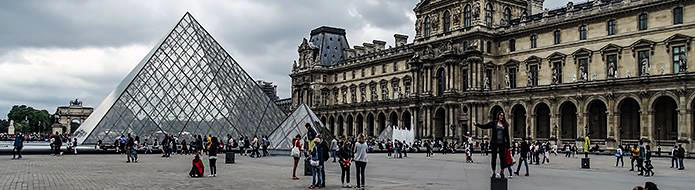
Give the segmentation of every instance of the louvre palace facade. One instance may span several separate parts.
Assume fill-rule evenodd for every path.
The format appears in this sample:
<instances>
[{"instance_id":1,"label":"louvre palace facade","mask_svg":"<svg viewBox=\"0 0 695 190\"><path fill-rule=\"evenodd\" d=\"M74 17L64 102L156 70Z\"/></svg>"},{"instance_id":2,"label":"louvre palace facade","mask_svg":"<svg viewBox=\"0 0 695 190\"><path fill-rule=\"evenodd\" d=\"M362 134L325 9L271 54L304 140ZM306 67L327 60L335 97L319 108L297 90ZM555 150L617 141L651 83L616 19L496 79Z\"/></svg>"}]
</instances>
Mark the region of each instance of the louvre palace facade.
<instances>
[{"instance_id":1,"label":"louvre palace facade","mask_svg":"<svg viewBox=\"0 0 695 190\"><path fill-rule=\"evenodd\" d=\"M350 47L343 29L328 27L318 27L298 46L299 60L295 61L291 74L293 107L306 103L336 136L354 136L358 134L377 136L387 125L414 130L417 139L458 139L467 134L484 138L488 132L474 127L473 122L486 122L499 112L505 113L515 139L556 140L561 143L573 143L587 135L600 147L611 149L620 144L631 144L643 139L661 145L685 144L689 151L695 150L692 141L695 137L695 64L690 63L695 57L691 47L695 30L695 0L598 0L568 5L554 10L543 9L543 0L423 0L414 7L416 17L414 41L408 42L408 36L394 34L394 47L386 47L386 42L379 40Z\"/></svg>"}]
</instances>

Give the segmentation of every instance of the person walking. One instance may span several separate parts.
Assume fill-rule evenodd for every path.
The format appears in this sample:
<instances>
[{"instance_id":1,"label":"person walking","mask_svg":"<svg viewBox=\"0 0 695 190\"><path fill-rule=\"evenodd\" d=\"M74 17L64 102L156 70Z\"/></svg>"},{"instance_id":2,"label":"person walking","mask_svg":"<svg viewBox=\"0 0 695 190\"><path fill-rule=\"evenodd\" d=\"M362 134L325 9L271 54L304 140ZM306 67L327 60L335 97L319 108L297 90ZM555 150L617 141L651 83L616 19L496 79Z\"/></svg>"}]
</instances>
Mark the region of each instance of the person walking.
<instances>
[{"instance_id":1,"label":"person walking","mask_svg":"<svg viewBox=\"0 0 695 190\"><path fill-rule=\"evenodd\" d=\"M685 155L686 153L684 148L683 148L682 144L679 144L678 153L678 165L680 166L678 170L683 170L685 169L684 165L684 161Z\"/></svg>"},{"instance_id":2,"label":"person walking","mask_svg":"<svg viewBox=\"0 0 695 190\"><path fill-rule=\"evenodd\" d=\"M365 171L368 160L367 156L367 152L368 146L365 142L365 140L364 135L360 134L357 143L355 144L354 157L356 168L356 176L357 186L355 186L359 189L364 189L365 185Z\"/></svg>"},{"instance_id":3,"label":"person walking","mask_svg":"<svg viewBox=\"0 0 695 190\"><path fill-rule=\"evenodd\" d=\"M210 170L210 176L215 177L216 175L216 167L217 155L219 147L219 142L217 139L217 137L211 137L210 145L208 149L208 153Z\"/></svg>"},{"instance_id":4,"label":"person walking","mask_svg":"<svg viewBox=\"0 0 695 190\"><path fill-rule=\"evenodd\" d=\"M335 137L331 142L330 148L331 152L331 156L333 157L333 162L336 162L336 158L337 154L336 156L338 149L338 142Z\"/></svg>"},{"instance_id":5,"label":"person walking","mask_svg":"<svg viewBox=\"0 0 695 190\"><path fill-rule=\"evenodd\" d=\"M62 149L61 151L62 143L62 139L59 134L57 131L53 137L54 145L54 156L61 156L62 154Z\"/></svg>"},{"instance_id":6,"label":"person walking","mask_svg":"<svg viewBox=\"0 0 695 190\"><path fill-rule=\"evenodd\" d=\"M133 154L134 140L131 135L132 134L128 134L128 135L125 148L126 149L127 161L126 163L130 163L132 159L133 162L134 161Z\"/></svg>"},{"instance_id":7,"label":"person walking","mask_svg":"<svg viewBox=\"0 0 695 190\"><path fill-rule=\"evenodd\" d=\"M182 154L188 155L189 153L188 143L187 143L186 139L183 139L181 143L182 149Z\"/></svg>"},{"instance_id":8,"label":"person walking","mask_svg":"<svg viewBox=\"0 0 695 190\"><path fill-rule=\"evenodd\" d=\"M432 156L432 146L430 142L430 140L426 140L425 142L426 152L426 157L429 158Z\"/></svg>"},{"instance_id":9,"label":"person walking","mask_svg":"<svg viewBox=\"0 0 695 190\"><path fill-rule=\"evenodd\" d=\"M522 162L523 162L526 170L525 176L529 176L528 160L528 156L530 149L529 145L528 140L524 140L520 145L520 152L518 164L517 169L515 173L518 177L519 175L519 170L520 172Z\"/></svg>"},{"instance_id":10,"label":"person walking","mask_svg":"<svg viewBox=\"0 0 695 190\"><path fill-rule=\"evenodd\" d=\"M133 157L133 162L137 163L138 161L138 151L140 147L140 140L139 136L135 136L133 146L131 149L132 159Z\"/></svg>"},{"instance_id":11,"label":"person walking","mask_svg":"<svg viewBox=\"0 0 695 190\"><path fill-rule=\"evenodd\" d=\"M262 141L262 152L263 152L262 156L264 157L269 155L268 148L270 146L270 142L267 137L268 136L263 136Z\"/></svg>"},{"instance_id":12,"label":"person walking","mask_svg":"<svg viewBox=\"0 0 695 190\"><path fill-rule=\"evenodd\" d=\"M623 150L622 145L621 146L620 144L616 150L615 157L616 155L616 162L615 166L618 167L618 163L620 163L621 167L624 167L623 154Z\"/></svg>"},{"instance_id":13,"label":"person walking","mask_svg":"<svg viewBox=\"0 0 695 190\"><path fill-rule=\"evenodd\" d=\"M637 175L642 176L644 175L644 162L646 158L646 148L643 142L641 141L638 143L640 144L639 149L639 156L637 160L638 168L638 169L640 173Z\"/></svg>"},{"instance_id":14,"label":"person walking","mask_svg":"<svg viewBox=\"0 0 695 190\"><path fill-rule=\"evenodd\" d=\"M345 188L350 188L350 169L353 156L352 146L349 141L342 144L344 145L339 149L338 155L339 159L339 164L341 168L341 179L342 187Z\"/></svg>"},{"instance_id":15,"label":"person walking","mask_svg":"<svg viewBox=\"0 0 695 190\"><path fill-rule=\"evenodd\" d=\"M549 163L550 163L550 160L548 156L549 154L549 149L548 142L541 144L541 149L540 153L543 155L542 164Z\"/></svg>"},{"instance_id":16,"label":"person walking","mask_svg":"<svg viewBox=\"0 0 695 190\"><path fill-rule=\"evenodd\" d=\"M22 157L21 153L24 143L24 137L21 133L17 133L15 136L15 138L13 146L13 160L16 159L21 159ZM19 157L16 157L17 156Z\"/></svg>"},{"instance_id":17,"label":"person walking","mask_svg":"<svg viewBox=\"0 0 695 190\"><path fill-rule=\"evenodd\" d=\"M590 139L588 135L586 135L585 138L583 146L583 150L584 152L585 158L588 158L590 143Z\"/></svg>"},{"instance_id":18,"label":"person walking","mask_svg":"<svg viewBox=\"0 0 695 190\"><path fill-rule=\"evenodd\" d=\"M478 124L477 122L473 122L475 126L482 129L491 129L492 131L490 138L490 146L492 152L491 165L492 173L492 177L498 177L498 174L501 178L505 178L504 177L503 167L505 164L504 158L506 150L510 147L509 136L509 126L505 118L504 113L499 113L496 121L492 121L485 124ZM495 172L496 168L496 163L497 157L499 157L501 169L499 174L497 173Z\"/></svg>"},{"instance_id":19,"label":"person walking","mask_svg":"<svg viewBox=\"0 0 695 190\"><path fill-rule=\"evenodd\" d=\"M628 171L634 171L635 167L635 163L638 159L640 152L638 146L639 145L633 145L632 149L630 150L631 156L631 169ZM639 170L639 167L638 168Z\"/></svg>"}]
</instances>

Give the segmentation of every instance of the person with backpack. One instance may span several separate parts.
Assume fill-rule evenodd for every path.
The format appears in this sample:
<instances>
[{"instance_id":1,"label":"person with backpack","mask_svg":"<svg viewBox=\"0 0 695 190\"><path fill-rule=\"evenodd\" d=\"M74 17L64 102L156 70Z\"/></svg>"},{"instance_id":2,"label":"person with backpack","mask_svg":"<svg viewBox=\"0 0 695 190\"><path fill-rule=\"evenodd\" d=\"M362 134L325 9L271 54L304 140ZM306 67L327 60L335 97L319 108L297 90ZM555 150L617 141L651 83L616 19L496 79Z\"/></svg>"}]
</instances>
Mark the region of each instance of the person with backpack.
<instances>
[{"instance_id":1,"label":"person with backpack","mask_svg":"<svg viewBox=\"0 0 695 190\"><path fill-rule=\"evenodd\" d=\"M682 145L683 144L679 144L678 153L678 165L680 166L678 170L683 170L685 169L684 164L684 160L686 151L685 150Z\"/></svg>"},{"instance_id":2,"label":"person with backpack","mask_svg":"<svg viewBox=\"0 0 695 190\"><path fill-rule=\"evenodd\" d=\"M671 168L679 168L678 155L678 146L676 145L675 144L671 152Z\"/></svg>"}]
</instances>

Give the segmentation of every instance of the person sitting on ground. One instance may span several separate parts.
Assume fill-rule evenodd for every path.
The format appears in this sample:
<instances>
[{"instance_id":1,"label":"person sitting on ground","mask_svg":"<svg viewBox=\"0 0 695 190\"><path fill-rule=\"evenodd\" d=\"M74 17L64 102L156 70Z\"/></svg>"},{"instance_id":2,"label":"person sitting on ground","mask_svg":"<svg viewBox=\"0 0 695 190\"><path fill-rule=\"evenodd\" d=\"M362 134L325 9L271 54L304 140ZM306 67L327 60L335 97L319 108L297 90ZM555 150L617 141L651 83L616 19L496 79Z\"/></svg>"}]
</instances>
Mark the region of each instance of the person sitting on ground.
<instances>
[{"instance_id":1,"label":"person sitting on ground","mask_svg":"<svg viewBox=\"0 0 695 190\"><path fill-rule=\"evenodd\" d=\"M204 171L204 165L201 159L200 158L199 154L196 154L194 159L192 161L192 168L188 175L191 177L203 177Z\"/></svg>"}]
</instances>

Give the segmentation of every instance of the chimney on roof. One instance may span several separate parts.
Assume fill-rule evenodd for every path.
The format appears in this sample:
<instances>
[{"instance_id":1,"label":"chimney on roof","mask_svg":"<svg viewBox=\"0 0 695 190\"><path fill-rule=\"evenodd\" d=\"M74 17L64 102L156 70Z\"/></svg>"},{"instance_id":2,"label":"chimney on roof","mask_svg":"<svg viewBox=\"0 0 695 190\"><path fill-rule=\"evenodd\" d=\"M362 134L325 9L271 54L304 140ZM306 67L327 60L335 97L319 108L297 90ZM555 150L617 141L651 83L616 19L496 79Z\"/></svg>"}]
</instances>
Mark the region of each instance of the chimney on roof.
<instances>
[{"instance_id":1,"label":"chimney on roof","mask_svg":"<svg viewBox=\"0 0 695 190\"><path fill-rule=\"evenodd\" d=\"M372 43L376 45L375 46L376 51L384 50L385 48L386 43L385 41L377 40L373 40Z\"/></svg>"},{"instance_id":2,"label":"chimney on roof","mask_svg":"<svg viewBox=\"0 0 695 190\"><path fill-rule=\"evenodd\" d=\"M354 50L356 51L357 56L360 56L365 54L366 52L365 53L365 48L361 46L354 46Z\"/></svg>"},{"instance_id":3,"label":"chimney on roof","mask_svg":"<svg viewBox=\"0 0 695 190\"><path fill-rule=\"evenodd\" d=\"M375 52L375 45L370 43L363 43L363 47L364 45L366 52L367 50L366 54L367 54Z\"/></svg>"},{"instance_id":4,"label":"chimney on roof","mask_svg":"<svg viewBox=\"0 0 695 190\"><path fill-rule=\"evenodd\" d=\"M406 44L407 44L407 42L408 36L406 35L398 34L394 34L395 42L395 46L397 47L402 46Z\"/></svg>"}]
</instances>

